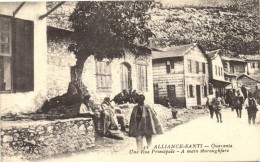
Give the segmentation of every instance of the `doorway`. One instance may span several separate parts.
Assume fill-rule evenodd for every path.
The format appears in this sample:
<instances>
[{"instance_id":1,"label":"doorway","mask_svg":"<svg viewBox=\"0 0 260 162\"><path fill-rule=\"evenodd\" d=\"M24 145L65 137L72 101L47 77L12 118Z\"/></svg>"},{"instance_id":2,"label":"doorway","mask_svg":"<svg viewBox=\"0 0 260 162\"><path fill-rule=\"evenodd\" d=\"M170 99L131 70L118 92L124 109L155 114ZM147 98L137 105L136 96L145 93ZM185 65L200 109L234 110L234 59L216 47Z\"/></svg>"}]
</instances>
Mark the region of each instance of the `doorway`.
<instances>
[{"instance_id":1,"label":"doorway","mask_svg":"<svg viewBox=\"0 0 260 162\"><path fill-rule=\"evenodd\" d=\"M196 93L197 101L197 105L201 105L201 90L200 85L196 85Z\"/></svg>"},{"instance_id":2,"label":"doorway","mask_svg":"<svg viewBox=\"0 0 260 162\"><path fill-rule=\"evenodd\" d=\"M167 85L167 94L169 99L172 106L176 106L177 105L176 100L176 92L175 85Z\"/></svg>"}]
</instances>

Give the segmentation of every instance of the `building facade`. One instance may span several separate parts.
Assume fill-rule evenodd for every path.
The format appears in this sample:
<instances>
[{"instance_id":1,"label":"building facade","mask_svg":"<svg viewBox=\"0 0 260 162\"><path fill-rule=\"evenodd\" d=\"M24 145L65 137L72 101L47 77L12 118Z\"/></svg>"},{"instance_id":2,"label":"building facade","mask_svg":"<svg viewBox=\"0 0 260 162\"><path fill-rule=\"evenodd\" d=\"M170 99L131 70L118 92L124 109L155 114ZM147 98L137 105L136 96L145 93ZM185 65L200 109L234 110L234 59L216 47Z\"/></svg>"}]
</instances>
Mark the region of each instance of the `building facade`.
<instances>
[{"instance_id":1,"label":"building facade","mask_svg":"<svg viewBox=\"0 0 260 162\"><path fill-rule=\"evenodd\" d=\"M225 80L231 82L231 84L226 86L226 89L237 89L241 87L237 82L237 77L243 74L246 74L247 72L247 64L245 60L244 59L228 56L221 56L221 58L223 62L224 70L224 74Z\"/></svg>"},{"instance_id":2,"label":"building facade","mask_svg":"<svg viewBox=\"0 0 260 162\"><path fill-rule=\"evenodd\" d=\"M42 104L45 99L46 94L47 68L47 49L46 19L39 19L40 15L46 14L46 2L28 2L24 3L20 2L1 2L0 11L0 23L1 25L0 32L1 37L0 44L0 105L2 114L9 113L28 112L37 110Z\"/></svg>"},{"instance_id":3,"label":"building facade","mask_svg":"<svg viewBox=\"0 0 260 162\"><path fill-rule=\"evenodd\" d=\"M208 92L208 84L209 76L208 65L208 61L203 50L196 44L187 44L189 45L177 46L173 46L168 48L164 50L157 50L152 52L153 60L153 69L154 93L155 101L161 100L168 97L173 106L190 106L205 105Z\"/></svg>"},{"instance_id":4,"label":"building facade","mask_svg":"<svg viewBox=\"0 0 260 162\"><path fill-rule=\"evenodd\" d=\"M216 93L217 91L219 95L224 96L225 94L225 87L230 84L230 82L225 80L224 74L224 70L223 63L221 59L220 54L219 55L220 50L214 50L216 51L211 51L206 53L209 61L209 80L210 84L209 89L210 92L213 92L213 89Z\"/></svg>"},{"instance_id":5,"label":"building facade","mask_svg":"<svg viewBox=\"0 0 260 162\"><path fill-rule=\"evenodd\" d=\"M248 75L244 74L243 74L239 76L238 76L237 80L239 87L242 87L244 85L248 90L249 91L253 93L260 87L260 81Z\"/></svg>"}]
</instances>

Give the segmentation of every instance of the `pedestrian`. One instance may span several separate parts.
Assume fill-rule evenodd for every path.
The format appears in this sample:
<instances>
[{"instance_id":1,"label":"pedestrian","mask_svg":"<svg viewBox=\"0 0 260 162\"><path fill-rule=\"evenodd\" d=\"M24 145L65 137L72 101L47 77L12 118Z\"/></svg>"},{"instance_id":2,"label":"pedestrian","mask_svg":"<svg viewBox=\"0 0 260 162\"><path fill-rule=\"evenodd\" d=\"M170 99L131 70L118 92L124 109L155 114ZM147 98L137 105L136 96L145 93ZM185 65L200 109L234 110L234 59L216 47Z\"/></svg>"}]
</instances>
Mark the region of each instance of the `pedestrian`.
<instances>
[{"instance_id":1,"label":"pedestrian","mask_svg":"<svg viewBox=\"0 0 260 162\"><path fill-rule=\"evenodd\" d=\"M258 109L257 110L257 105L256 101L251 92L248 93L248 97L245 101L245 108L247 109L248 115L248 123L251 124L251 119L254 125L255 124L255 120Z\"/></svg>"},{"instance_id":2,"label":"pedestrian","mask_svg":"<svg viewBox=\"0 0 260 162\"><path fill-rule=\"evenodd\" d=\"M235 109L237 114L237 118L241 118L242 114L242 106L244 102L244 97L242 96L240 91L238 90L237 89L237 93L235 97L234 98L234 105L233 103L234 109Z\"/></svg>"},{"instance_id":3,"label":"pedestrian","mask_svg":"<svg viewBox=\"0 0 260 162\"><path fill-rule=\"evenodd\" d=\"M218 122L222 123L223 122L222 119L222 114L221 110L223 105L224 105L223 99L220 97L218 92L216 92L216 97L213 98L213 108L216 115L217 121Z\"/></svg>"},{"instance_id":4,"label":"pedestrian","mask_svg":"<svg viewBox=\"0 0 260 162\"><path fill-rule=\"evenodd\" d=\"M148 146L151 146L152 140L152 135L157 134L162 134L163 130L161 125L157 117L157 115L153 108L152 108L148 105L144 104L145 96L143 95L138 95L137 99L137 103L138 103L133 109L130 119L129 130L129 135L130 137L134 137L136 138L137 150L139 151L143 149L143 137L145 137Z\"/></svg>"},{"instance_id":5,"label":"pedestrian","mask_svg":"<svg viewBox=\"0 0 260 162\"><path fill-rule=\"evenodd\" d=\"M213 118L214 113L213 104L213 100L215 97L213 94L212 90L208 96L207 95L207 100L206 105L208 108L210 112L210 117Z\"/></svg>"},{"instance_id":6,"label":"pedestrian","mask_svg":"<svg viewBox=\"0 0 260 162\"><path fill-rule=\"evenodd\" d=\"M172 118L175 119L177 119L177 114L178 112L176 108L171 106L171 102L170 102L169 98L166 98L166 107L171 110L172 114Z\"/></svg>"}]
</instances>

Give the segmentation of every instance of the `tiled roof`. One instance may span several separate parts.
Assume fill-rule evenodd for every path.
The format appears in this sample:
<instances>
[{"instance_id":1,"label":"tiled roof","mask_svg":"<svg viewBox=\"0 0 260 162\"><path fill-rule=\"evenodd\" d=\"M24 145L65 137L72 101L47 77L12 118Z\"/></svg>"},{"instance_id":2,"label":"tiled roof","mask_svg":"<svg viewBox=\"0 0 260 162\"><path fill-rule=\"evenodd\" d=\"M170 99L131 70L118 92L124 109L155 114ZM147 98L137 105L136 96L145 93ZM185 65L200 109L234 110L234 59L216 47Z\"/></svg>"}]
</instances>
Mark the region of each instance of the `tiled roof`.
<instances>
[{"instance_id":1,"label":"tiled roof","mask_svg":"<svg viewBox=\"0 0 260 162\"><path fill-rule=\"evenodd\" d=\"M164 49L158 50L153 50L152 54L152 58L155 59L163 58L176 57L181 57L188 51L194 47L198 45L194 43L191 44L184 45L178 46L174 46L168 47Z\"/></svg>"}]
</instances>

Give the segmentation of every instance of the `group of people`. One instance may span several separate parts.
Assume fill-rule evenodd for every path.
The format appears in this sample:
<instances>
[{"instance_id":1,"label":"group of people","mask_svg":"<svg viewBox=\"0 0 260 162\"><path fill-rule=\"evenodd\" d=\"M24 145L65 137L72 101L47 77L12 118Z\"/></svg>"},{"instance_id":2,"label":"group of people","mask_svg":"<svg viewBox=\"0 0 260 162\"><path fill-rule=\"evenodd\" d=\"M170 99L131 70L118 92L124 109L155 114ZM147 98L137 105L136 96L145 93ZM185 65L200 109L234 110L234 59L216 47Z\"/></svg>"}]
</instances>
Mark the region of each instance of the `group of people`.
<instances>
[{"instance_id":1,"label":"group of people","mask_svg":"<svg viewBox=\"0 0 260 162\"><path fill-rule=\"evenodd\" d=\"M119 105L127 103L131 103L136 104L137 102L138 92L137 94L136 90L131 91L133 90L132 89L128 90L130 91L124 90L118 94L116 95L115 96L112 101L116 102L115 103Z\"/></svg>"},{"instance_id":2,"label":"group of people","mask_svg":"<svg viewBox=\"0 0 260 162\"><path fill-rule=\"evenodd\" d=\"M257 107L257 103L251 92L247 92L242 87L240 91L238 88L238 90L234 92L230 91L228 92L227 103L231 108L233 112L234 108L236 110L237 118L241 118L242 116L242 110L244 104L245 108L246 110L247 108L248 118L248 123L251 124L251 121L254 125L255 123L256 115L258 110ZM224 99L216 91L216 95L214 96L212 92L207 98L207 104L206 104L209 109L211 118L213 118L213 114L215 113L217 118L217 122L223 122L222 119L222 115L221 110L223 106L225 103Z\"/></svg>"},{"instance_id":3,"label":"group of people","mask_svg":"<svg viewBox=\"0 0 260 162\"><path fill-rule=\"evenodd\" d=\"M117 130L120 128L121 131L126 131L126 126L125 117L122 113L120 109L113 106L112 105L109 97L105 97L101 105L96 107L90 99L91 95L85 95L83 99L79 111L79 117L88 117L93 118L94 124L97 132L101 134L102 136L106 136L110 133L109 130Z\"/></svg>"},{"instance_id":4,"label":"group of people","mask_svg":"<svg viewBox=\"0 0 260 162\"><path fill-rule=\"evenodd\" d=\"M94 106L93 102L90 99L90 95L86 95L83 99L79 112L79 117L90 117L93 119L96 131L100 132L102 136L107 136L111 135L109 130L118 130L121 125L121 131L126 132L126 122L125 117L120 108L115 107L117 106L112 106L111 102L109 97L105 97L100 107ZM129 125L129 131L128 133L130 137L135 137L138 151L143 149L143 137L145 137L147 142L148 146L150 146L152 141L152 135L157 134L162 134L163 130L161 125L157 117L157 115L153 108L143 102L146 100L144 95L137 95L134 101L138 104L133 108L131 115Z\"/></svg>"}]
</instances>

